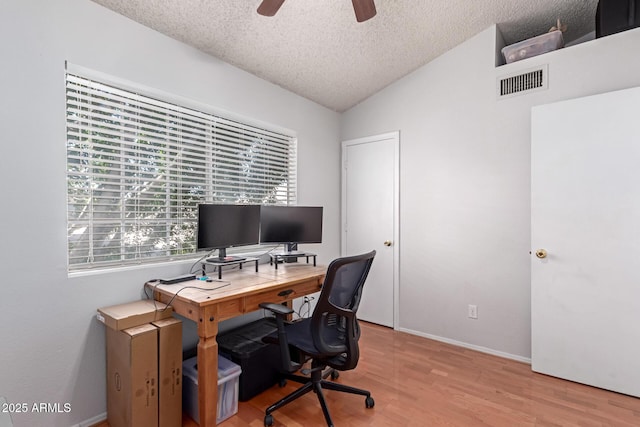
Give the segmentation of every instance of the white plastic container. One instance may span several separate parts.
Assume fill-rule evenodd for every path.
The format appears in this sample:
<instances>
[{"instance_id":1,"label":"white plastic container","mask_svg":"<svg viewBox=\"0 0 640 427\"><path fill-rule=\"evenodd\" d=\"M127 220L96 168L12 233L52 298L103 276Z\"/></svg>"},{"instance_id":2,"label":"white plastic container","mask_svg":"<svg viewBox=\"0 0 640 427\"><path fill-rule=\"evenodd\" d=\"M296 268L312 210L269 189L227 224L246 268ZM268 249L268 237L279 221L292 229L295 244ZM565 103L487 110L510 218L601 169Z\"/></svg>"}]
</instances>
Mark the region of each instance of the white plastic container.
<instances>
[{"instance_id":1,"label":"white plastic container","mask_svg":"<svg viewBox=\"0 0 640 427\"><path fill-rule=\"evenodd\" d=\"M562 31L557 30L544 34L507 46L502 49L502 53L507 63L511 63L520 60L535 56L555 50L564 47L564 42L562 34Z\"/></svg>"},{"instance_id":2,"label":"white plastic container","mask_svg":"<svg viewBox=\"0 0 640 427\"><path fill-rule=\"evenodd\" d=\"M239 385L239 377L241 373L241 367L229 360L221 356L218 356L218 389L217 418L216 420L218 424L237 413L238 409ZM198 385L197 356L196 357L183 361L183 408L199 425Z\"/></svg>"}]
</instances>

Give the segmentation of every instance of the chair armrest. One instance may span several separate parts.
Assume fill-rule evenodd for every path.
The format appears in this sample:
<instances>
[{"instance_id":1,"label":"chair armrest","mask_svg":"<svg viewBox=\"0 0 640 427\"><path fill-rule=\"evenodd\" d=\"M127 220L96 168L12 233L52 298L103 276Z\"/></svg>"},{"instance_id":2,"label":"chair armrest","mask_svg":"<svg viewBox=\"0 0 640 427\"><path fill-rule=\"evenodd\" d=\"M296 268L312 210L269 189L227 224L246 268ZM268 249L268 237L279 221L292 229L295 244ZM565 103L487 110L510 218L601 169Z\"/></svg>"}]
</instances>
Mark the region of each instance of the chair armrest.
<instances>
[{"instance_id":1,"label":"chair armrest","mask_svg":"<svg viewBox=\"0 0 640 427\"><path fill-rule=\"evenodd\" d=\"M281 367L285 372L292 373L300 369L301 365L291 360L285 325L285 319L287 315L294 313L294 310L286 306L274 303L260 303L259 307L270 311L275 314L278 332L277 335L277 341L280 348L281 360Z\"/></svg>"},{"instance_id":2,"label":"chair armrest","mask_svg":"<svg viewBox=\"0 0 640 427\"><path fill-rule=\"evenodd\" d=\"M294 310L288 307L281 304L271 303L261 303L260 302L259 307L266 309L272 312L277 315L281 315L284 316L289 315L294 313Z\"/></svg>"}]
</instances>

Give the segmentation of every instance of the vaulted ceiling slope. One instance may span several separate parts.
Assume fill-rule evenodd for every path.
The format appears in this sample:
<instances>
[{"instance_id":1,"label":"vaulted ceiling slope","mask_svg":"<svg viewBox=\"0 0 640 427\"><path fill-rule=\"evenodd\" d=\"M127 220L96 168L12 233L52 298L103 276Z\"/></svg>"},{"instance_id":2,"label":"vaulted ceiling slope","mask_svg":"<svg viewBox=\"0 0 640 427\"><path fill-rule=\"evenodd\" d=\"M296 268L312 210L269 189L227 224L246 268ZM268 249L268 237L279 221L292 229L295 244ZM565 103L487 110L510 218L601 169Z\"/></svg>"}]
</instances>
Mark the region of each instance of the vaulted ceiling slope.
<instances>
[{"instance_id":1,"label":"vaulted ceiling slope","mask_svg":"<svg viewBox=\"0 0 640 427\"><path fill-rule=\"evenodd\" d=\"M597 0L376 0L377 15L363 23L356 22L351 0L286 0L275 16L267 18L256 13L261 0L92 0L97 3L144 25L214 56L237 67L338 112L344 111L492 25L497 23L508 45L547 32L559 19L568 26L564 41L574 40L594 30Z\"/></svg>"}]
</instances>

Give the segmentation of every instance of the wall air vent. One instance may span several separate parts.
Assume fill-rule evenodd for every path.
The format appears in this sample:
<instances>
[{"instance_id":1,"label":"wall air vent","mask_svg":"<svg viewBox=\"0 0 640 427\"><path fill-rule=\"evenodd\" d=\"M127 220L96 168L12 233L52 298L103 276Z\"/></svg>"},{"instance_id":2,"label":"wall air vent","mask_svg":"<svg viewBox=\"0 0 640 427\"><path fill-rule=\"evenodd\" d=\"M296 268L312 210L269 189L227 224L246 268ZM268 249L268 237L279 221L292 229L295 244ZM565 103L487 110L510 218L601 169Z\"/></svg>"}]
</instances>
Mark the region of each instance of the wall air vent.
<instances>
[{"instance_id":1,"label":"wall air vent","mask_svg":"<svg viewBox=\"0 0 640 427\"><path fill-rule=\"evenodd\" d=\"M497 79L497 94L499 99L546 89L548 88L548 66L544 65L535 69L520 73L516 75L508 76L502 76Z\"/></svg>"}]
</instances>

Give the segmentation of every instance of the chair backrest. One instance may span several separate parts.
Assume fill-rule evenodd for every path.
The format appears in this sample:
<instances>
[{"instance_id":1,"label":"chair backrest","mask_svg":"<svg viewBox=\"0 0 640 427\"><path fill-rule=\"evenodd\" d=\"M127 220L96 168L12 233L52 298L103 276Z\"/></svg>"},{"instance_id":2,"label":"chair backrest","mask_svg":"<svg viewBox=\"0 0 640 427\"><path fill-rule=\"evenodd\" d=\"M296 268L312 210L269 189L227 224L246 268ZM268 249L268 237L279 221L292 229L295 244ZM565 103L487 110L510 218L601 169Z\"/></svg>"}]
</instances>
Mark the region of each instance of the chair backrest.
<instances>
[{"instance_id":1,"label":"chair backrest","mask_svg":"<svg viewBox=\"0 0 640 427\"><path fill-rule=\"evenodd\" d=\"M327 357L323 359L329 366L341 370L348 370L356 367L359 357L358 341L360 333L356 315L362 294L363 288L376 252L375 250L365 254L339 258L331 262L328 267L321 293L311 318L311 331L314 344L319 351Z\"/></svg>"}]
</instances>

